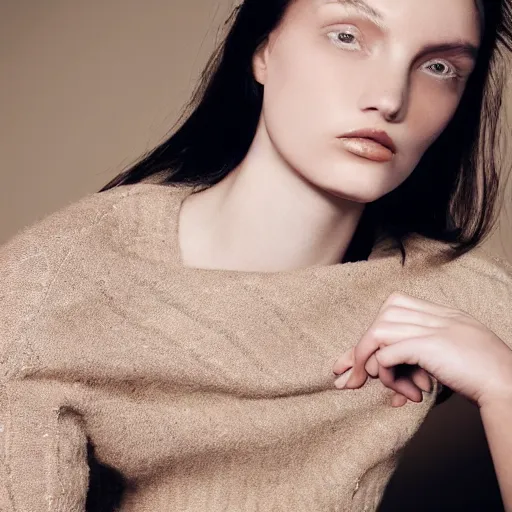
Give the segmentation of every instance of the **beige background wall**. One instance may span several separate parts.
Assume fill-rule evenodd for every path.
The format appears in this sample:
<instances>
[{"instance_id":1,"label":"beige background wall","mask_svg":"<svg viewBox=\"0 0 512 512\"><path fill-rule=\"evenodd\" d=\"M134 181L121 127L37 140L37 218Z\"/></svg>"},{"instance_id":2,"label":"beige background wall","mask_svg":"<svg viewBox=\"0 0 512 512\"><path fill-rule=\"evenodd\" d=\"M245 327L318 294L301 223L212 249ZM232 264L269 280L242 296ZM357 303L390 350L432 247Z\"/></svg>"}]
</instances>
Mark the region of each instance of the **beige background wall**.
<instances>
[{"instance_id":1,"label":"beige background wall","mask_svg":"<svg viewBox=\"0 0 512 512\"><path fill-rule=\"evenodd\" d=\"M163 139L177 117L212 49L221 26L231 8L232 0L53 0L0 0L0 243L24 226L89 192L96 191L142 153ZM385 511L442 510L435 504L437 495L443 495L443 510L496 510L497 488L478 412L461 399L454 397L434 411L410 446L403 462L391 482L382 507ZM509 182L500 228L486 245L495 253L512 261L512 194Z\"/></svg>"}]
</instances>

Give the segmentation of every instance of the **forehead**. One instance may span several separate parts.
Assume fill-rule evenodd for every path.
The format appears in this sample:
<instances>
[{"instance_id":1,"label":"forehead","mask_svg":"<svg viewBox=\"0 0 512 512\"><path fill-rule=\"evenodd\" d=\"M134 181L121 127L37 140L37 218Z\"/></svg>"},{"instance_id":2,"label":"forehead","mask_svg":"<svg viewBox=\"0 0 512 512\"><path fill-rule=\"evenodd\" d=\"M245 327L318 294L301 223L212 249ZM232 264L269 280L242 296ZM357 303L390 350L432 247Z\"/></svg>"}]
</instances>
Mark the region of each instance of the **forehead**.
<instances>
[{"instance_id":1,"label":"forehead","mask_svg":"<svg viewBox=\"0 0 512 512\"><path fill-rule=\"evenodd\" d=\"M382 19L382 14L368 3L364 0L322 0L322 3L327 4L335 3L350 7L358 10L374 17Z\"/></svg>"},{"instance_id":2,"label":"forehead","mask_svg":"<svg viewBox=\"0 0 512 512\"><path fill-rule=\"evenodd\" d=\"M468 38L475 34L474 43L478 44L480 24L483 20L479 6L483 5L481 0L436 0L316 0L317 9L323 10L325 6L332 5L356 13L370 19L386 31L389 25L394 23L401 26L405 23L411 28L417 25L422 27L422 33L427 32L427 26L435 32L446 32L446 34Z\"/></svg>"}]
</instances>

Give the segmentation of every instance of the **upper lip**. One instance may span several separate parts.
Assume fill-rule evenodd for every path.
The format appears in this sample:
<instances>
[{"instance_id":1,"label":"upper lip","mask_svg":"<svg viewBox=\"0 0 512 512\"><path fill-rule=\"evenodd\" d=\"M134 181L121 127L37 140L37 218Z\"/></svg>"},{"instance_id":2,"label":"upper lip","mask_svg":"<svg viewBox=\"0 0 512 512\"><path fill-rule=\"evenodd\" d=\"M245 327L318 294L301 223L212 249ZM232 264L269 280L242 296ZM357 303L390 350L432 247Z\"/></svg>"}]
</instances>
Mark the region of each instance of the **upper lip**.
<instances>
[{"instance_id":1,"label":"upper lip","mask_svg":"<svg viewBox=\"0 0 512 512\"><path fill-rule=\"evenodd\" d=\"M371 139L379 143L387 148L394 153L396 153L396 147L392 139L385 131L374 129L362 129L349 132L341 136L343 138L366 138Z\"/></svg>"}]
</instances>

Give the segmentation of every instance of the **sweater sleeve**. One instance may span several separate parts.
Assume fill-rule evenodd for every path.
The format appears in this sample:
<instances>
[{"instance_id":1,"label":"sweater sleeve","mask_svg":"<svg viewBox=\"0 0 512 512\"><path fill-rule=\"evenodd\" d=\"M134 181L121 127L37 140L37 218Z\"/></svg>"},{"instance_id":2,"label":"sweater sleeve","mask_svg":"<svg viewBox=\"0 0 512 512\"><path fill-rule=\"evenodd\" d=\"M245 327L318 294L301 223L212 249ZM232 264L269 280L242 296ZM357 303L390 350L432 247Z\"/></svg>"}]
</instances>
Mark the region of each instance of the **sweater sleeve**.
<instances>
[{"instance_id":1,"label":"sweater sleeve","mask_svg":"<svg viewBox=\"0 0 512 512\"><path fill-rule=\"evenodd\" d=\"M67 407L55 407L55 395L59 382L43 382L30 378L38 369L37 353L31 348L34 340L27 335L28 328L37 329L38 318L44 313L44 302L66 260L85 235L90 235L125 193L116 188L105 192L90 194L21 230L0 247L0 512L81 512L85 510L89 475L87 460L87 439L79 414Z\"/></svg>"}]
</instances>

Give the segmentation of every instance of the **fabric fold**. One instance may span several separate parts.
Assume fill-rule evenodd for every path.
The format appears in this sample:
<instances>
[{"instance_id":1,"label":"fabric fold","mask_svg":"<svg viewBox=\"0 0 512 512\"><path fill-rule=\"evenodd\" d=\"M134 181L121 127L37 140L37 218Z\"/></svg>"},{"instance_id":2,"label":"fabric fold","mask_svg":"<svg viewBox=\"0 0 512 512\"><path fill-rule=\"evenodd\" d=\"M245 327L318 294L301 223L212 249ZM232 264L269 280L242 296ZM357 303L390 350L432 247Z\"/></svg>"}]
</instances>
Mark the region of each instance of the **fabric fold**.
<instances>
[{"instance_id":1,"label":"fabric fold","mask_svg":"<svg viewBox=\"0 0 512 512\"><path fill-rule=\"evenodd\" d=\"M391 393L378 379L369 379L360 390L335 389L332 365L341 354L356 344L372 323L385 299L395 290L460 309L476 317L512 347L512 266L479 248L440 268L425 264L427 256L437 253L440 243L415 236L406 241L407 260L402 267L400 251L376 247L368 260L273 273L196 269L182 265L177 238L180 206L193 187L140 183L88 195L19 232L0 248L0 349L1 419L0 510L10 512L83 512L88 474L84 441L92 441L98 461L118 471L127 483L120 510L124 512L245 510L346 511L376 510L402 449L414 435L437 400L440 383L418 403L392 408Z\"/></svg>"}]
</instances>

